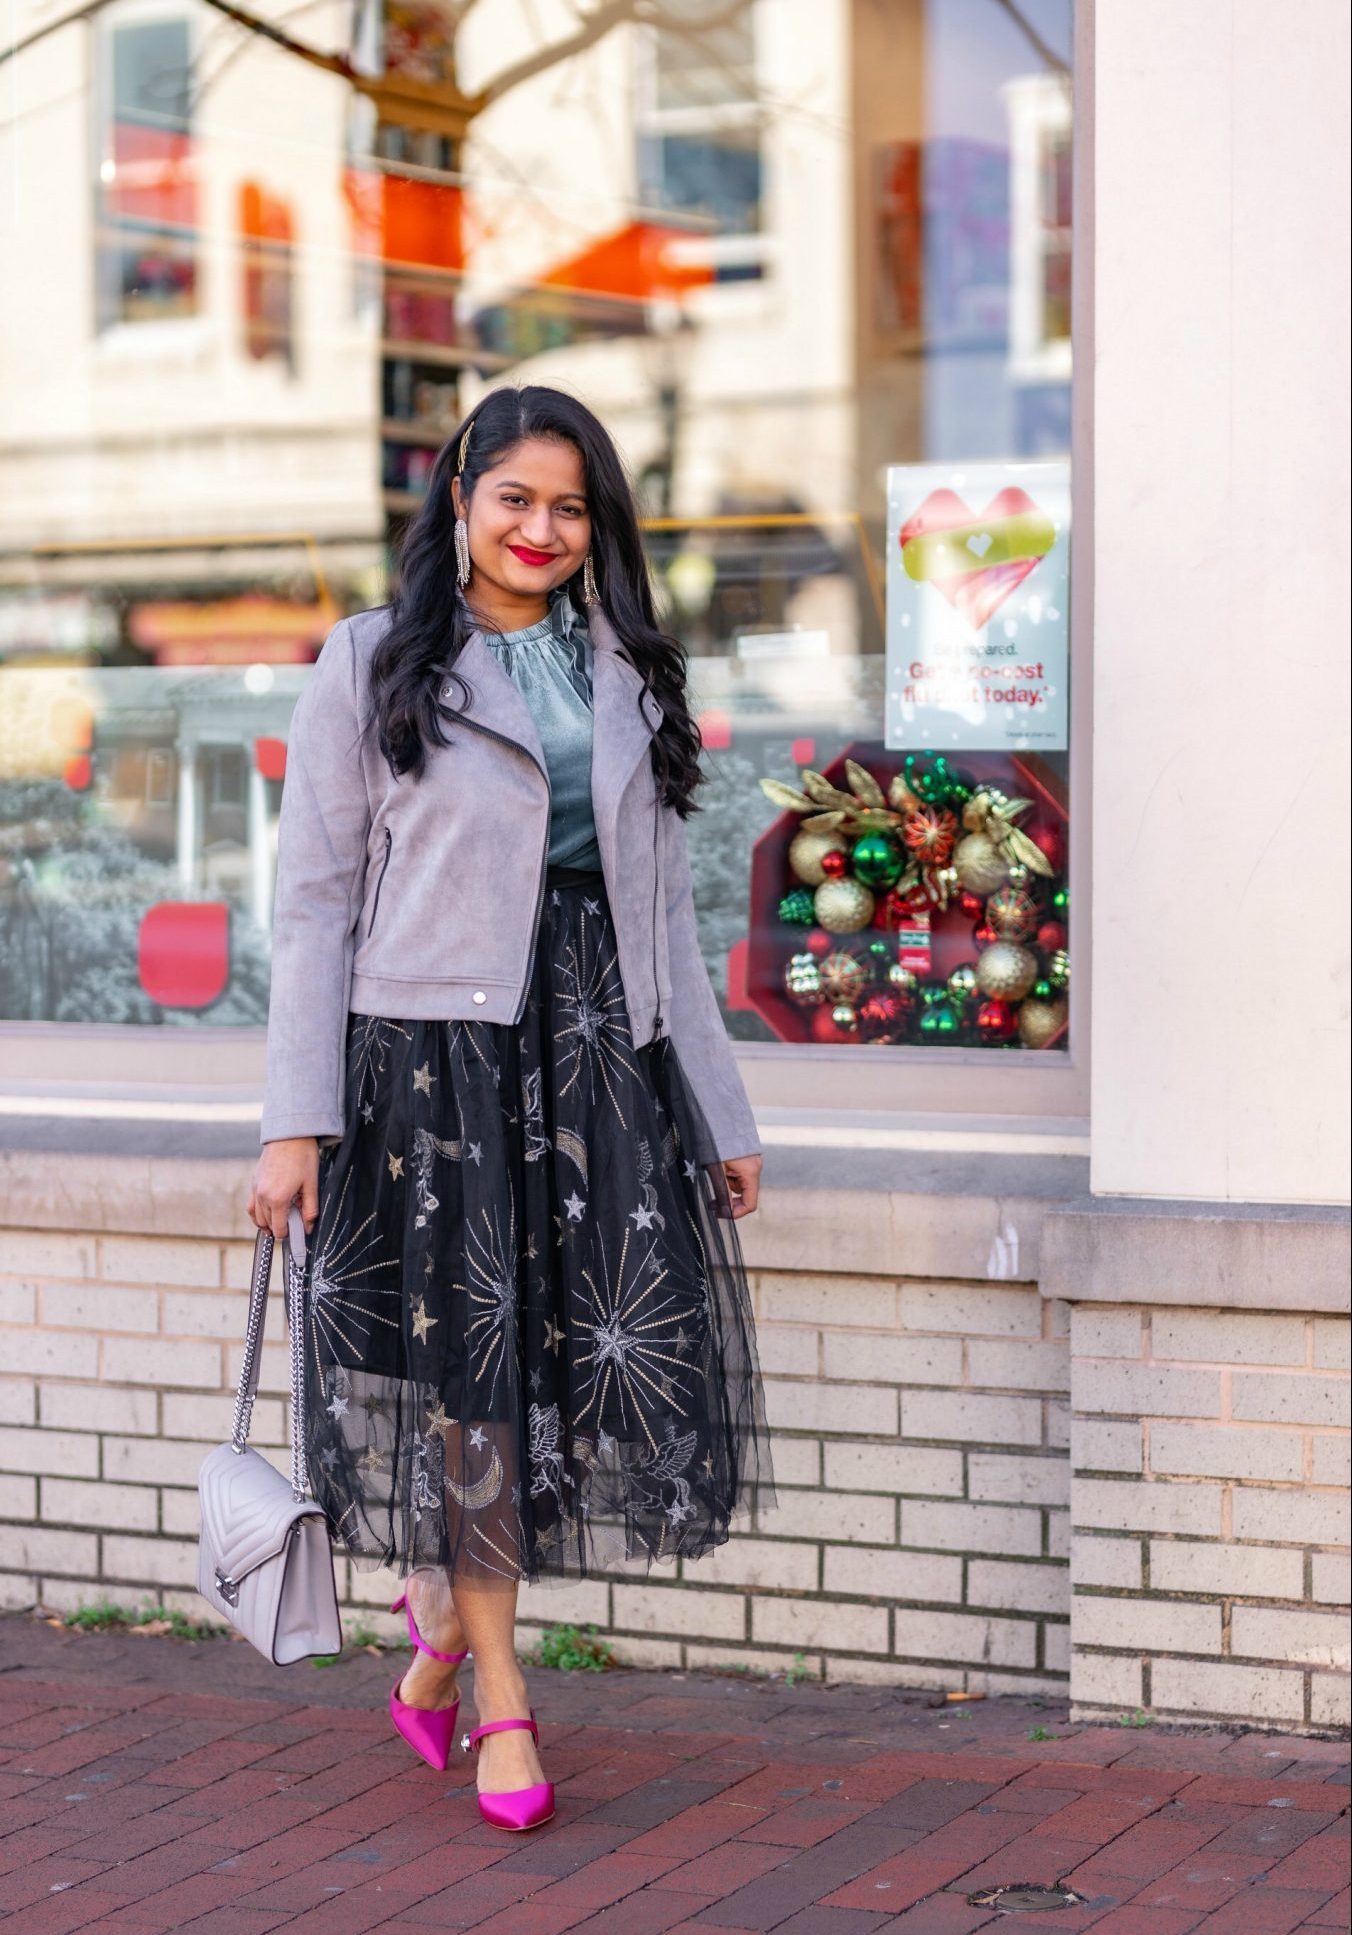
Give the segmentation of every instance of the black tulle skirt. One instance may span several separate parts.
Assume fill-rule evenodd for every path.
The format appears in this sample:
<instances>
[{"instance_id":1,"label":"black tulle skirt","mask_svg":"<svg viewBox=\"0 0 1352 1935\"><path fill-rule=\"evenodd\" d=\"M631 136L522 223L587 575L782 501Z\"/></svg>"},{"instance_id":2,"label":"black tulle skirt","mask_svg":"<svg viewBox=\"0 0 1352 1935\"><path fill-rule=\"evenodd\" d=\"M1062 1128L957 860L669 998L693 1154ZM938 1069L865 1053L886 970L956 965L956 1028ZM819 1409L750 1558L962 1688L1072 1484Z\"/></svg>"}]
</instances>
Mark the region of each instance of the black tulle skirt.
<instances>
[{"instance_id":1,"label":"black tulle skirt","mask_svg":"<svg viewBox=\"0 0 1352 1935\"><path fill-rule=\"evenodd\" d=\"M747 1278L708 1130L669 1039L634 1048L602 876L556 868L549 873L526 1012L519 1024L348 1017L345 1136L321 1151L318 1218L312 1235L306 1350L309 1473L337 1541L361 1563L444 1567L452 1581L573 1580L600 1570L694 1557L727 1539L731 1520L768 1496L771 1478Z\"/></svg>"}]
</instances>

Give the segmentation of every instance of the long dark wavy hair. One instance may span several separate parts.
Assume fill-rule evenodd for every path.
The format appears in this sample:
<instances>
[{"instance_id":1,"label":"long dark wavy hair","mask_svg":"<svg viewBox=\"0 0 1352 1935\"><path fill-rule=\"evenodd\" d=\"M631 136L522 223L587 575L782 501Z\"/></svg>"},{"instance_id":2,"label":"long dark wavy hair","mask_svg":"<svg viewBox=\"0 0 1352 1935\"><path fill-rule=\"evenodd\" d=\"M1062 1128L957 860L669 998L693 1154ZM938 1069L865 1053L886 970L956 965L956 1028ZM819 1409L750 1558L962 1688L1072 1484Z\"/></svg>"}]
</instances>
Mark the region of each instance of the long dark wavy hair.
<instances>
[{"instance_id":1,"label":"long dark wavy hair","mask_svg":"<svg viewBox=\"0 0 1352 1935\"><path fill-rule=\"evenodd\" d=\"M613 440L597 416L576 398L549 386L499 387L486 395L456 429L434 461L423 503L403 534L397 556L397 586L389 602L391 622L372 658L373 717L381 751L395 772L421 778L430 743L448 744L444 723L457 715L438 695L449 672L468 701L469 688L456 663L476 624L455 581L454 510L451 488L463 434L471 431L461 486L467 506L479 477L499 465L522 440L537 438L572 444L581 458L590 520L593 567L599 598L631 660L663 707L665 722L653 741L652 760L664 801L685 818L697 809L693 796L702 779L700 734L686 703L686 652L657 622L632 486ZM580 568L566 584L575 609L584 613Z\"/></svg>"}]
</instances>

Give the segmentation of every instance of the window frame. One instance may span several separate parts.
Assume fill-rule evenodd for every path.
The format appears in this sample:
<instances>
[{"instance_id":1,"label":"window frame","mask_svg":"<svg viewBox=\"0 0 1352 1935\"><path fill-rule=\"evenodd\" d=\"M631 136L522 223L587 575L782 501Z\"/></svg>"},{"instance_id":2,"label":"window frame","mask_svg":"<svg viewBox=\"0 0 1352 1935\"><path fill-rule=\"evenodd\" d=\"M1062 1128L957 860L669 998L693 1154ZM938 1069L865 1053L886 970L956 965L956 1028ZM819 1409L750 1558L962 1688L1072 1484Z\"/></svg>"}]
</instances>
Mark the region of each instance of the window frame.
<instances>
[{"instance_id":1,"label":"window frame","mask_svg":"<svg viewBox=\"0 0 1352 1935\"><path fill-rule=\"evenodd\" d=\"M764 280L772 271L775 257L767 201L764 129L759 91L766 58L766 30L761 0L749 0L747 15L751 31L753 87L757 90L748 100L708 104L703 107L664 107L659 104L658 41L662 29L657 23L641 23L633 34L634 164L641 199L643 185L638 155L643 141L678 135L715 136L722 130L750 128L756 135L756 146L761 160L762 192L757 229L725 234L694 235L680 245L683 260L715 271L714 291L741 286L747 280ZM716 280L719 269L758 267L759 278L729 279L725 285ZM658 208L655 215L678 213Z\"/></svg>"},{"instance_id":2,"label":"window frame","mask_svg":"<svg viewBox=\"0 0 1352 1935\"><path fill-rule=\"evenodd\" d=\"M89 22L92 83L90 90L88 186L93 264L90 290L92 335L101 348L135 341L150 350L170 335L175 339L199 337L207 324L206 251L201 218L204 195L199 195L199 224L193 238L194 308L182 314L130 317L120 313L120 298L110 285L111 268L107 253L112 237L103 233L111 219L105 215L103 167L110 156L109 133L113 117L114 42L121 29L171 23L185 26L189 72L196 72L204 51L204 25L200 9L181 0L117 0ZM195 119L189 114L188 132L191 139Z\"/></svg>"}]
</instances>

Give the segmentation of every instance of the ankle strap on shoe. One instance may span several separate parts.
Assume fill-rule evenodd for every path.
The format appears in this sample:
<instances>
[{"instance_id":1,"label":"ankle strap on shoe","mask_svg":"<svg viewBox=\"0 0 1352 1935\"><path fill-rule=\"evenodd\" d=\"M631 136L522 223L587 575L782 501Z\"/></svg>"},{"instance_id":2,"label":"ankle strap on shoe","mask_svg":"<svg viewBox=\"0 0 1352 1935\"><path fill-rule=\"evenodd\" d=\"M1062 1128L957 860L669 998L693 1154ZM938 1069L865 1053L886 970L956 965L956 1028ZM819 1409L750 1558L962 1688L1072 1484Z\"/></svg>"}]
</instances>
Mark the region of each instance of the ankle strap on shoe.
<instances>
[{"instance_id":1,"label":"ankle strap on shoe","mask_svg":"<svg viewBox=\"0 0 1352 1935\"><path fill-rule=\"evenodd\" d=\"M469 1656L469 1652L443 1653L428 1645L421 1635L406 1597L400 1597L391 1608L392 1612L405 1611L410 1640L415 1649L443 1664L462 1664Z\"/></svg>"},{"instance_id":2,"label":"ankle strap on shoe","mask_svg":"<svg viewBox=\"0 0 1352 1935\"><path fill-rule=\"evenodd\" d=\"M529 1719L511 1718L486 1723L474 1729L467 1737L467 1746L477 1751L482 1738L497 1733L516 1730L529 1731L537 1745L539 1740L538 1727L532 1710Z\"/></svg>"}]
</instances>

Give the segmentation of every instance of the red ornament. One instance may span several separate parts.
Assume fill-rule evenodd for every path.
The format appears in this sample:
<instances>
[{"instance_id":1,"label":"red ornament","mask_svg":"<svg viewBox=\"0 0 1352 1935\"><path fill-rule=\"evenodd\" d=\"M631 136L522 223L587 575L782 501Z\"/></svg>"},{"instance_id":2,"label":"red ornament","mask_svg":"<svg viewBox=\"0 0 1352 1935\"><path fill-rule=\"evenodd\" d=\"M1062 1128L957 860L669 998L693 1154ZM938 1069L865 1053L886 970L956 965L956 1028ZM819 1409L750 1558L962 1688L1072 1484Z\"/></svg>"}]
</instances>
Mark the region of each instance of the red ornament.
<instances>
[{"instance_id":1,"label":"red ornament","mask_svg":"<svg viewBox=\"0 0 1352 1935\"><path fill-rule=\"evenodd\" d=\"M909 816L903 825L902 836L904 843L925 865L942 866L951 858L957 838L958 822L952 811L930 806L922 806Z\"/></svg>"},{"instance_id":2,"label":"red ornament","mask_svg":"<svg viewBox=\"0 0 1352 1935\"><path fill-rule=\"evenodd\" d=\"M958 897L958 909L964 917L975 922L980 922L984 914L984 900L981 896L969 890L963 890Z\"/></svg>"},{"instance_id":3,"label":"red ornament","mask_svg":"<svg viewBox=\"0 0 1352 1935\"><path fill-rule=\"evenodd\" d=\"M814 928L807 933L804 942L804 949L815 958L821 959L831 952L835 944L832 935L819 928Z\"/></svg>"},{"instance_id":4,"label":"red ornament","mask_svg":"<svg viewBox=\"0 0 1352 1935\"><path fill-rule=\"evenodd\" d=\"M844 852L838 849L830 849L820 856L819 864L825 877L829 879L844 878L847 872L848 860Z\"/></svg>"},{"instance_id":5,"label":"red ornament","mask_svg":"<svg viewBox=\"0 0 1352 1935\"><path fill-rule=\"evenodd\" d=\"M890 933L912 924L915 914L930 911L931 902L923 886L919 883L903 892L894 888L885 896L878 897L873 924Z\"/></svg>"},{"instance_id":6,"label":"red ornament","mask_svg":"<svg viewBox=\"0 0 1352 1935\"><path fill-rule=\"evenodd\" d=\"M1036 945L1045 954L1049 955L1067 947L1067 930L1060 921L1048 920L1038 928L1036 936Z\"/></svg>"},{"instance_id":7,"label":"red ornament","mask_svg":"<svg viewBox=\"0 0 1352 1935\"><path fill-rule=\"evenodd\" d=\"M896 1042L904 1031L909 1013L909 1004L894 992L877 991L870 994L860 1003L857 1009L860 1033L870 1040L882 1043Z\"/></svg>"},{"instance_id":8,"label":"red ornament","mask_svg":"<svg viewBox=\"0 0 1352 1935\"><path fill-rule=\"evenodd\" d=\"M823 1005L812 1010L808 1025L810 1037L816 1042L826 1044L850 1041L852 1037L848 1031L840 1029L835 1022L830 1005Z\"/></svg>"},{"instance_id":9,"label":"red ornament","mask_svg":"<svg viewBox=\"0 0 1352 1935\"><path fill-rule=\"evenodd\" d=\"M1065 831L1060 825L1052 822L1038 822L1023 830L1044 855L1054 873L1058 874L1064 871L1067 857L1067 845Z\"/></svg>"},{"instance_id":10,"label":"red ornament","mask_svg":"<svg viewBox=\"0 0 1352 1935\"><path fill-rule=\"evenodd\" d=\"M983 919L982 923L973 930L973 940L978 949L982 949L995 943L1002 937L988 922Z\"/></svg>"},{"instance_id":11,"label":"red ornament","mask_svg":"<svg viewBox=\"0 0 1352 1935\"><path fill-rule=\"evenodd\" d=\"M1000 1043L1010 1040L1017 1031L1016 1013L1009 1003L1001 999L987 999L981 1003L976 1016L976 1029L978 1037L984 1042Z\"/></svg>"}]
</instances>

